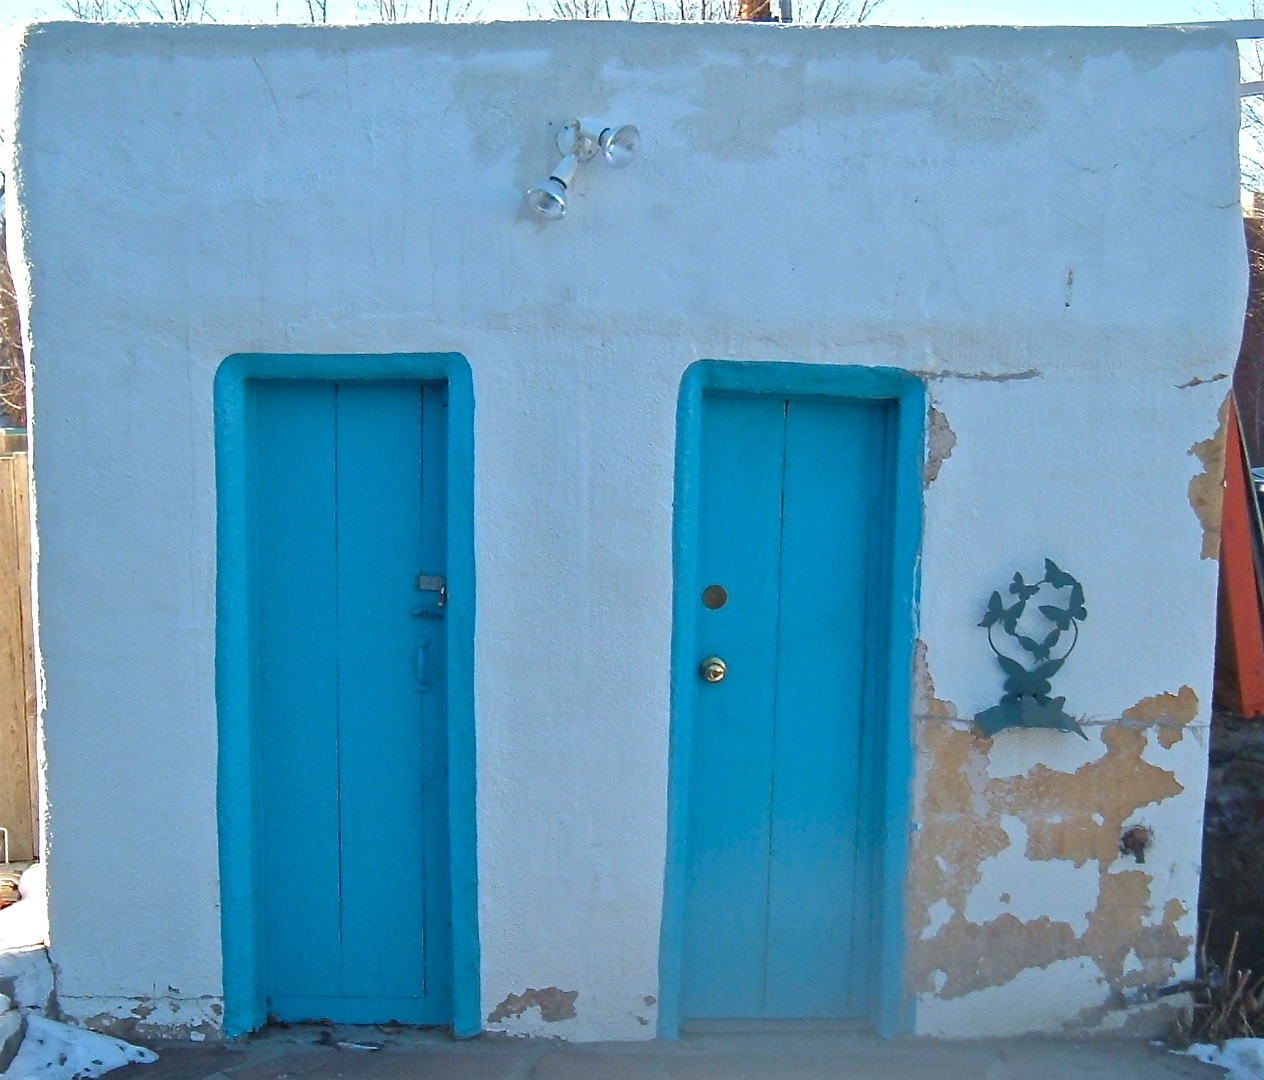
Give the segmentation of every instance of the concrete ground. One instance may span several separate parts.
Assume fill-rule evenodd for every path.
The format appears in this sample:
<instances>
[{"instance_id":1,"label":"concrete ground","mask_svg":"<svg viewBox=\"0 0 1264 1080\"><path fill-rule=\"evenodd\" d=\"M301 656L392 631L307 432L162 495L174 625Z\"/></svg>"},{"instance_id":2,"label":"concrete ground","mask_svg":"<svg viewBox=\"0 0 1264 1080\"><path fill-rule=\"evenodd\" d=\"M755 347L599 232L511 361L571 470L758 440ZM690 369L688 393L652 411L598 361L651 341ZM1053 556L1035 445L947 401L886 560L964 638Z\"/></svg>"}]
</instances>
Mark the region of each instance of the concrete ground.
<instances>
[{"instance_id":1,"label":"concrete ground","mask_svg":"<svg viewBox=\"0 0 1264 1080\"><path fill-rule=\"evenodd\" d=\"M318 1029L291 1027L228 1043L192 1045L151 1043L161 1056L157 1064L129 1066L109 1074L112 1080L836 1080L1158 1080L1224 1077L1224 1071L1136 1040L1110 1039L1074 1040L1043 1038L949 1042L907 1039L887 1042L865 1033L724 1035L691 1036L675 1042L580 1044L490 1036L460 1043L429 1032L372 1028ZM320 1040L380 1044L381 1050L343 1049Z\"/></svg>"}]
</instances>

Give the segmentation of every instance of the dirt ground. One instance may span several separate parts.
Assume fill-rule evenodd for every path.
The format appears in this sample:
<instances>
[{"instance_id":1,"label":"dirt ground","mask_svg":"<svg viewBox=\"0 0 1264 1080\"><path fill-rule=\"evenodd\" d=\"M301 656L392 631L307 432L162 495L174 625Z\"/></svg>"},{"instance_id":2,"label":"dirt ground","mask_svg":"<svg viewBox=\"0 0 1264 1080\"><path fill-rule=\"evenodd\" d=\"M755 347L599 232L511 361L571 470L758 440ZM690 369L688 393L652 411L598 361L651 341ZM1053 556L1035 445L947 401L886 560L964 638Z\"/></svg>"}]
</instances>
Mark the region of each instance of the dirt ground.
<instances>
[{"instance_id":1,"label":"dirt ground","mask_svg":"<svg viewBox=\"0 0 1264 1080\"><path fill-rule=\"evenodd\" d=\"M161 1059L154 1065L134 1065L110 1074L112 1080L965 1080L1158 1080L1224 1077L1223 1071L1137 1040L1032 1038L957 1042L905 1039L886 1041L865 1033L722 1035L693 1036L673 1042L578 1044L490 1035L460 1043L434 1033L363 1028L314 1029L290 1028L227 1043L193 1045L152 1043ZM337 1048L338 1042L380 1044L379 1050Z\"/></svg>"}]
</instances>

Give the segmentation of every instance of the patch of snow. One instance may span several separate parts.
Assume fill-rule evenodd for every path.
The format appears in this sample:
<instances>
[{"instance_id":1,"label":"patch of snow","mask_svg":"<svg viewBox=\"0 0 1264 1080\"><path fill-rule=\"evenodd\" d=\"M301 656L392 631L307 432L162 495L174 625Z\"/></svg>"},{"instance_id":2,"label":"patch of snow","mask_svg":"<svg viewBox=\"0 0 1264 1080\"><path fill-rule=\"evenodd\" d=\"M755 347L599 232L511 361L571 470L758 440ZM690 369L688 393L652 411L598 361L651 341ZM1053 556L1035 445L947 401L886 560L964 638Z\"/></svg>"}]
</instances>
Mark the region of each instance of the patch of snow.
<instances>
[{"instance_id":1,"label":"patch of snow","mask_svg":"<svg viewBox=\"0 0 1264 1080\"><path fill-rule=\"evenodd\" d=\"M47 923L46 908L42 898L25 899L0 910L0 949L7 950L44 946L47 936Z\"/></svg>"},{"instance_id":2,"label":"patch of snow","mask_svg":"<svg viewBox=\"0 0 1264 1080\"><path fill-rule=\"evenodd\" d=\"M0 911L0 949L14 949L44 946L48 936L46 880L44 864L36 863L23 872L20 878L18 888L21 899Z\"/></svg>"},{"instance_id":3,"label":"patch of snow","mask_svg":"<svg viewBox=\"0 0 1264 1080\"><path fill-rule=\"evenodd\" d=\"M1183 1052L1204 1062L1227 1070L1227 1080L1264 1080L1264 1038L1239 1038L1227 1040L1222 1048L1212 1044L1195 1044Z\"/></svg>"},{"instance_id":4,"label":"patch of snow","mask_svg":"<svg viewBox=\"0 0 1264 1080\"><path fill-rule=\"evenodd\" d=\"M98 1077L114 1069L133 1063L152 1063L158 1059L153 1051L100 1034L53 1021L31 1013L27 1020L27 1031L20 1048L8 1070L0 1076L0 1080L74 1080Z\"/></svg>"},{"instance_id":5,"label":"patch of snow","mask_svg":"<svg viewBox=\"0 0 1264 1080\"><path fill-rule=\"evenodd\" d=\"M34 863L21 874L18 885L19 894L22 899L41 898L46 897L46 871L43 863Z\"/></svg>"}]
</instances>

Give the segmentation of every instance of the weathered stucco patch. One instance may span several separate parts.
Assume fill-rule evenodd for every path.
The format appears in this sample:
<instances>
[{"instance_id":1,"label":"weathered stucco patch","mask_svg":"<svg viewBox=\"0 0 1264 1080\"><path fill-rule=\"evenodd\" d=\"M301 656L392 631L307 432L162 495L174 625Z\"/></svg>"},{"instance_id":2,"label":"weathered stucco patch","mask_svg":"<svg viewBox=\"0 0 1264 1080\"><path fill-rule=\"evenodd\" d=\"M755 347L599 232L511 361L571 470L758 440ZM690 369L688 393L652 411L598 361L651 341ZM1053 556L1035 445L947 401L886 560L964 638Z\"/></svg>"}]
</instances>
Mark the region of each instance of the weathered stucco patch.
<instances>
[{"instance_id":1,"label":"weathered stucco patch","mask_svg":"<svg viewBox=\"0 0 1264 1080\"><path fill-rule=\"evenodd\" d=\"M78 1001L73 997L67 999L66 1016L90 1030L116 1038L131 1040L154 1038L199 1042L214 1041L222 1038L222 1004L210 997L118 999L111 1008L86 1015L78 1006Z\"/></svg>"},{"instance_id":2,"label":"weathered stucco patch","mask_svg":"<svg viewBox=\"0 0 1264 1080\"><path fill-rule=\"evenodd\" d=\"M990 811L1014 815L1028 825L1027 852L1028 859L1066 859L1078 865L1096 859L1103 872L1118 855L1118 844L1123 822L1139 808L1180 793L1183 789L1172 773L1141 760L1147 741L1143 730L1109 725L1100 731L1108 753L1068 775L1039 764L1023 776L990 781L985 793Z\"/></svg>"},{"instance_id":3,"label":"weathered stucco patch","mask_svg":"<svg viewBox=\"0 0 1264 1080\"><path fill-rule=\"evenodd\" d=\"M915 796L919 826L912 839L908 892L909 934L918 938L931 924L931 907L945 900L956 914L964 911L966 898L980 878L979 863L1005 848L1009 840L996 814L988 815L981 794L986 782L986 749L992 742L957 720L954 704L938 699L928 665L926 645L918 640L914 653L917 720L914 733L918 772ZM932 942L941 940L948 927L928 939ZM925 979L934 969L933 965L920 972Z\"/></svg>"},{"instance_id":4,"label":"weathered stucco patch","mask_svg":"<svg viewBox=\"0 0 1264 1080\"><path fill-rule=\"evenodd\" d=\"M529 988L521 994L509 994L487 1017L488 1022L493 1023L520 1016L532 1007L538 1007L543 1021L552 1023L575 1018L577 1014L575 1007L578 991L563 991L556 987L549 987L539 990Z\"/></svg>"},{"instance_id":5,"label":"weathered stucco patch","mask_svg":"<svg viewBox=\"0 0 1264 1080\"><path fill-rule=\"evenodd\" d=\"M950 457L957 443L957 436L952 430L945 415L932 405L929 411L927 430L927 452L923 484L924 489L929 487L937 477L944 461Z\"/></svg>"},{"instance_id":6,"label":"weathered stucco patch","mask_svg":"<svg viewBox=\"0 0 1264 1080\"><path fill-rule=\"evenodd\" d=\"M1224 452L1229 400L1227 396L1218 413L1219 422L1216 432L1208 439L1195 443L1188 452L1202 463L1204 470L1190 479L1188 490L1189 501L1203 529L1202 559L1217 559L1219 554L1224 471Z\"/></svg>"},{"instance_id":7,"label":"weathered stucco patch","mask_svg":"<svg viewBox=\"0 0 1264 1080\"><path fill-rule=\"evenodd\" d=\"M949 999L977 990L1010 982L1022 971L1034 967L1046 967L1058 960L1082 954L1074 931L1068 924L1052 921L1046 917L1024 923L1012 915L1006 914L982 925L967 922L962 916L956 914L933 940L942 944L938 956L950 958L949 966L938 965L930 971L941 970L947 977L939 986L938 996ZM953 955L972 958L970 964L950 962ZM928 981L917 989L930 989Z\"/></svg>"},{"instance_id":8,"label":"weathered stucco patch","mask_svg":"<svg viewBox=\"0 0 1264 1080\"><path fill-rule=\"evenodd\" d=\"M1152 726L1165 750L1175 745L1198 713L1198 697L1189 687L1143 699L1113 722L1088 728L1105 752L1068 773L1039 762L1018 775L989 776L988 759L994 743L957 715L954 706L937 698L924 644L915 650L916 827L909 860L909 990L945 1001L1008 984L1025 971L1083 958L1101 972L1111 995L1106 1005L1085 1001L1078 1025L1091 1026L1122 1005L1122 993L1132 987L1161 985L1171 979L1193 944L1177 927L1189 912L1180 900L1153 896L1154 879L1144 868L1119 869L1121 829L1139 810L1178 795L1185 789L1172 772L1143 760ZM1012 844L1022 845L1021 857L1031 863L1060 862L1054 877L1077 881L1078 909L1056 888L1033 893L1033 882L1054 880L1047 874L1013 873L1012 889L1002 870L1011 865ZM1011 732L1000 737L1023 738L1035 733ZM987 872L987 884L971 897Z\"/></svg>"},{"instance_id":9,"label":"weathered stucco patch","mask_svg":"<svg viewBox=\"0 0 1264 1080\"><path fill-rule=\"evenodd\" d=\"M924 641L917 639L914 644L913 672L914 694L914 712L917 717L929 716L945 718L956 718L957 710L953 703L936 698L936 689L929 668L927 656L927 647Z\"/></svg>"},{"instance_id":10,"label":"weathered stucco patch","mask_svg":"<svg viewBox=\"0 0 1264 1080\"><path fill-rule=\"evenodd\" d=\"M1170 749L1182 739L1185 727L1194 721L1198 713L1199 701L1193 689L1185 684L1176 694L1162 693L1144 699L1122 713L1122 719L1158 726L1157 738L1163 749Z\"/></svg>"}]
</instances>

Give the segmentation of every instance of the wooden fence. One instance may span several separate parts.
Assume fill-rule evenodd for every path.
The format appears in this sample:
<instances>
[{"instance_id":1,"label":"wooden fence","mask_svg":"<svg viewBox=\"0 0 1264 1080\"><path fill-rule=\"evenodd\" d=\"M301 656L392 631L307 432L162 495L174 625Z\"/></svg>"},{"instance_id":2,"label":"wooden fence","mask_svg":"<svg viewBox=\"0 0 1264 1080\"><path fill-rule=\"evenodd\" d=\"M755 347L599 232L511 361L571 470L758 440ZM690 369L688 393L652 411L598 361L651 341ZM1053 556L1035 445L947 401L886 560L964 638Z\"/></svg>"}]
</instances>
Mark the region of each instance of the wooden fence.
<instances>
[{"instance_id":1,"label":"wooden fence","mask_svg":"<svg viewBox=\"0 0 1264 1080\"><path fill-rule=\"evenodd\" d=\"M0 454L0 826L7 830L10 861L24 861L36 858L38 827L36 697L32 629L30 525L27 453Z\"/></svg>"}]
</instances>

